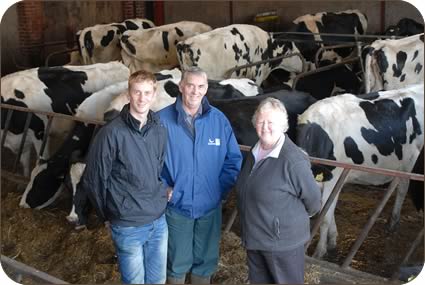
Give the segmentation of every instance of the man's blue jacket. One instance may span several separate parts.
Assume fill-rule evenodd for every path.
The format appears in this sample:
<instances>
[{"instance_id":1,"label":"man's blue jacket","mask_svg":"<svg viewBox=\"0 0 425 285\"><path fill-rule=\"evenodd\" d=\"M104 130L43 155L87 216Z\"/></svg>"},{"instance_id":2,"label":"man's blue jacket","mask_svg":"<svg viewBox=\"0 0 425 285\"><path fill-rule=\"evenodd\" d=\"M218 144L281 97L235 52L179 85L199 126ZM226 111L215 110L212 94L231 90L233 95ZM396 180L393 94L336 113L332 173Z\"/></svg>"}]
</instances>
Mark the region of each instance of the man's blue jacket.
<instances>
[{"instance_id":1,"label":"man's blue jacket","mask_svg":"<svg viewBox=\"0 0 425 285\"><path fill-rule=\"evenodd\" d=\"M181 96L178 97L175 103L159 111L160 120L168 131L167 153L161 177L164 183L173 188L173 194L168 204L171 209L187 217L198 218L203 216L220 205L221 201L225 199L228 193L234 185L241 167L242 156L231 126L228 120L222 112L210 105L204 96L202 103L202 114L194 120L194 137L191 133L185 120L186 114L183 109Z\"/></svg>"}]
</instances>

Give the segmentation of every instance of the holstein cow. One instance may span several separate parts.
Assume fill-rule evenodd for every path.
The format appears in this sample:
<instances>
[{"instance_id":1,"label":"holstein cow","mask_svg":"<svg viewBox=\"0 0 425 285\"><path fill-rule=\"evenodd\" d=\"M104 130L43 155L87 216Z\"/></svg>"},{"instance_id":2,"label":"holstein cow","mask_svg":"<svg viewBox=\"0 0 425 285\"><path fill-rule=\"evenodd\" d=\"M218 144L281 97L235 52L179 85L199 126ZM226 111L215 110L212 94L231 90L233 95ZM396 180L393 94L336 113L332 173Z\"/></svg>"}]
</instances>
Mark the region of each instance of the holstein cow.
<instances>
[{"instance_id":1,"label":"holstein cow","mask_svg":"<svg viewBox=\"0 0 425 285\"><path fill-rule=\"evenodd\" d=\"M83 66L43 67L31 69L10 74L1 78L1 102L13 105L42 111L53 112L71 115L75 114L77 106L93 93L111 84L127 80L129 76L129 68L118 62L110 62L112 63ZM30 123L28 134L20 161L24 165L24 175L29 175L29 163L31 146L34 145L35 149L39 152L44 134L47 121L47 117L34 114ZM11 119L8 133L6 137L5 146L17 154L22 136L26 117L26 113L20 112L14 112ZM54 119L49 136L63 138L71 128L67 120ZM2 131L5 126L6 111L1 113ZM49 157L49 138L43 157Z\"/></svg>"},{"instance_id":2,"label":"holstein cow","mask_svg":"<svg viewBox=\"0 0 425 285\"><path fill-rule=\"evenodd\" d=\"M288 114L289 128L287 134L295 143L296 135L297 116L301 114L312 104L317 101L313 97L306 93L294 91L281 90L279 91L273 92L251 97L238 98L227 100L214 99L210 100L210 104L214 106L223 112L229 120L235 133L236 138L239 144L251 146L259 140L252 122L252 117L256 109L261 101L268 97L273 97L278 99L283 103L287 110Z\"/></svg>"},{"instance_id":3,"label":"holstein cow","mask_svg":"<svg viewBox=\"0 0 425 285\"><path fill-rule=\"evenodd\" d=\"M388 36L411 36L417 34L424 33L424 25L415 21L412 19L407 18L403 18L399 20L399 21L396 25L392 26L390 26L385 30L384 34Z\"/></svg>"},{"instance_id":4,"label":"holstein cow","mask_svg":"<svg viewBox=\"0 0 425 285\"><path fill-rule=\"evenodd\" d=\"M83 64L106 63L112 61L121 60L121 56L120 37L125 31L130 30L148 29L155 26L152 21L145 19L128 19L121 23L114 23L98 25L87 27L77 32L76 34L78 46L81 58Z\"/></svg>"},{"instance_id":5,"label":"holstein cow","mask_svg":"<svg viewBox=\"0 0 425 285\"><path fill-rule=\"evenodd\" d=\"M63 183L70 166L71 159L79 158L83 157L88 147L93 130L93 125L88 125L78 122L72 131L56 153L50 158L46 160L40 160L32 171L30 180L21 199L20 204L21 207L28 207L40 209L46 207L56 199L63 189ZM109 86L93 94L81 103L76 112L75 116L82 119L102 121L104 112L109 105L111 101L122 93L126 94L128 86L128 77L127 80ZM75 189L73 189L73 197L75 193Z\"/></svg>"},{"instance_id":6,"label":"holstein cow","mask_svg":"<svg viewBox=\"0 0 425 285\"><path fill-rule=\"evenodd\" d=\"M365 64L365 82L366 92L395 89L402 88L411 84L424 83L424 73L423 69L424 63L424 33L397 40L390 39L374 41L369 47L365 48L364 53L366 53Z\"/></svg>"},{"instance_id":7,"label":"holstein cow","mask_svg":"<svg viewBox=\"0 0 425 285\"><path fill-rule=\"evenodd\" d=\"M317 52L321 47L339 44L346 42L354 42L354 35L360 35L365 33L367 29L367 17L358 10L348 10L337 12L322 12L314 14L309 14L301 16L293 20L293 25L289 28L289 32L314 33L341 34L353 34L353 36L312 35L296 35L286 34L279 37L286 40L291 39L295 40L295 44L305 58L307 62L313 63ZM333 62L339 62L343 58L348 57L352 52L354 48L340 48L327 50L320 54L319 61L324 60L329 60Z\"/></svg>"},{"instance_id":8,"label":"holstein cow","mask_svg":"<svg viewBox=\"0 0 425 285\"><path fill-rule=\"evenodd\" d=\"M370 93L362 95L345 94L321 100L309 107L298 119L297 138L297 144L311 156L347 163L410 172L417 157L423 145L424 109L424 85L420 84L407 87L403 89ZM314 256L320 258L329 250L336 247L337 230L334 215L337 198L330 207L320 228L320 238ZM321 180L322 191L322 206L324 205L343 169L327 166L316 165L311 168L317 179ZM390 181L391 177L379 175L358 171L351 171L347 178L345 183L356 183L368 185L380 185ZM396 199L389 228L394 229L400 219L400 209L407 191L407 181L402 180L399 185Z\"/></svg>"},{"instance_id":9,"label":"holstein cow","mask_svg":"<svg viewBox=\"0 0 425 285\"><path fill-rule=\"evenodd\" d=\"M160 26L147 30L142 30L126 31L121 38L121 43L122 49L121 54L124 64L128 66L132 72L143 69L153 72L158 72L165 69L171 69L178 66L176 50L176 44L180 41L184 40L190 37L210 31L212 27L199 22L184 21L176 23Z\"/></svg>"},{"instance_id":10,"label":"holstein cow","mask_svg":"<svg viewBox=\"0 0 425 285\"><path fill-rule=\"evenodd\" d=\"M184 70L191 66L198 66L206 71L210 79L217 80L222 80L228 78L248 78L260 85L273 69L279 66L291 72L303 72L303 67L302 60L296 56L286 58L243 69L229 74L229 70L233 68L258 61L265 60L298 52L298 50L292 42L277 41L268 33L253 25L237 24L215 29L209 32L192 37L177 44L177 50L180 67Z\"/></svg>"},{"instance_id":11,"label":"holstein cow","mask_svg":"<svg viewBox=\"0 0 425 285\"><path fill-rule=\"evenodd\" d=\"M334 68L300 77L296 82L295 90L308 93L318 100L340 94L345 93L359 94L362 87L362 81L358 76L352 66L348 65L343 65ZM265 93L283 89L292 90L296 74L288 72L285 70L279 68L272 71L267 79L264 81L262 86Z\"/></svg>"}]
</instances>

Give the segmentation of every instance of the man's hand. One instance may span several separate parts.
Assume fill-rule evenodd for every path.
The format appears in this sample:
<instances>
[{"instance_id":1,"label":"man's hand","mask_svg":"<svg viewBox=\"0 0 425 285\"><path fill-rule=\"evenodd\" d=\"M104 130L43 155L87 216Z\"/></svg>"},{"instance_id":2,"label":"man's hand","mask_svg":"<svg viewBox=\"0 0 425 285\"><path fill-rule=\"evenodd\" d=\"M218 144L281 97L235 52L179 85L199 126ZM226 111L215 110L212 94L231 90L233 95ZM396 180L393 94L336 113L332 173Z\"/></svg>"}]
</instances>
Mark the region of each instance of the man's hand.
<instances>
[{"instance_id":1,"label":"man's hand","mask_svg":"<svg viewBox=\"0 0 425 285\"><path fill-rule=\"evenodd\" d=\"M171 187L167 187L167 201L170 201L173 193L173 188Z\"/></svg>"}]
</instances>

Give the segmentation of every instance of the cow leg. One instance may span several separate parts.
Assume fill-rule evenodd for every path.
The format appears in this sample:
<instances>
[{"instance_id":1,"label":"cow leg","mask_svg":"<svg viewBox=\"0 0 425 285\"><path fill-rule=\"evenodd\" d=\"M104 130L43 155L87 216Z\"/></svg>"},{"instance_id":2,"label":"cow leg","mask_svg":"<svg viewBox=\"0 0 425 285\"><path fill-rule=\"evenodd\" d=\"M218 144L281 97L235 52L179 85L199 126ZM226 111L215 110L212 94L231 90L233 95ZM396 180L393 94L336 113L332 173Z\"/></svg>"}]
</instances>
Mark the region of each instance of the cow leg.
<instances>
[{"instance_id":1,"label":"cow leg","mask_svg":"<svg viewBox=\"0 0 425 285\"><path fill-rule=\"evenodd\" d=\"M410 181L409 179L401 179L397 190L396 198L392 212L390 220L387 225L387 229L389 232L393 232L397 230L399 226L400 220L401 209L407 193Z\"/></svg>"},{"instance_id":2,"label":"cow leg","mask_svg":"<svg viewBox=\"0 0 425 285\"><path fill-rule=\"evenodd\" d=\"M328 248L332 249L336 248L337 231L336 226L334 215L336 204L339 194L338 194L333 202L330 206L328 211L325 216L320 226L320 235L319 240L313 255L314 258L322 258L327 252ZM330 195L335 185L337 178L335 178L329 182L323 183L322 200L322 207L324 206ZM333 177L337 177L340 175L336 175Z\"/></svg>"},{"instance_id":3,"label":"cow leg","mask_svg":"<svg viewBox=\"0 0 425 285\"><path fill-rule=\"evenodd\" d=\"M328 241L327 250L329 251L334 250L336 249L338 232L335 220L335 215L332 215L332 217L328 232Z\"/></svg>"},{"instance_id":4,"label":"cow leg","mask_svg":"<svg viewBox=\"0 0 425 285\"><path fill-rule=\"evenodd\" d=\"M24 148L22 153L21 154L20 158L20 162L22 166L23 170L23 174L25 177L29 177L30 175L30 166L31 152L31 148Z\"/></svg>"},{"instance_id":5,"label":"cow leg","mask_svg":"<svg viewBox=\"0 0 425 285\"><path fill-rule=\"evenodd\" d=\"M76 195L74 201L75 211L78 218L77 224L76 225L76 229L79 229L86 226L88 219L89 212L90 208L90 202L86 192L80 187L77 187Z\"/></svg>"},{"instance_id":6,"label":"cow leg","mask_svg":"<svg viewBox=\"0 0 425 285\"><path fill-rule=\"evenodd\" d=\"M82 175L85 168L85 164L81 163L76 163L71 166L69 173L69 176L73 193L72 208L70 214L66 217L68 221L74 224L76 229L83 228L87 222L88 215L89 209L89 202L87 194L78 185L80 181Z\"/></svg>"}]
</instances>

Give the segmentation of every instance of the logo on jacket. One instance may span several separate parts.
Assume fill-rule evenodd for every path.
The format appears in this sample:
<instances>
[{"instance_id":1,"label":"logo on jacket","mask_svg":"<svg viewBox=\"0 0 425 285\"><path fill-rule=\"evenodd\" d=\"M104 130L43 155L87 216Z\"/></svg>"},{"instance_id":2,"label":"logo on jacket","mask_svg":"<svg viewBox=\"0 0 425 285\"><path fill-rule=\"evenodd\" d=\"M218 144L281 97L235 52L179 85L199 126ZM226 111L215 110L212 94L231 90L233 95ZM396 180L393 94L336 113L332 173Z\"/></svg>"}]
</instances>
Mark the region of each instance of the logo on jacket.
<instances>
[{"instance_id":1,"label":"logo on jacket","mask_svg":"<svg viewBox=\"0 0 425 285\"><path fill-rule=\"evenodd\" d=\"M220 138L216 138L214 139L209 139L208 141L208 145L211 145L220 146Z\"/></svg>"}]
</instances>

